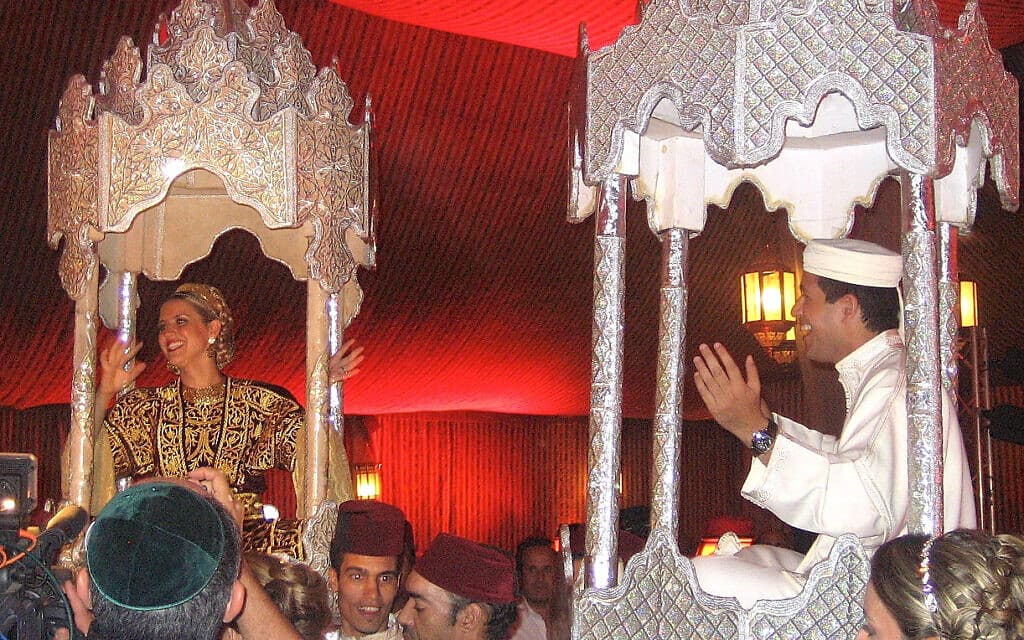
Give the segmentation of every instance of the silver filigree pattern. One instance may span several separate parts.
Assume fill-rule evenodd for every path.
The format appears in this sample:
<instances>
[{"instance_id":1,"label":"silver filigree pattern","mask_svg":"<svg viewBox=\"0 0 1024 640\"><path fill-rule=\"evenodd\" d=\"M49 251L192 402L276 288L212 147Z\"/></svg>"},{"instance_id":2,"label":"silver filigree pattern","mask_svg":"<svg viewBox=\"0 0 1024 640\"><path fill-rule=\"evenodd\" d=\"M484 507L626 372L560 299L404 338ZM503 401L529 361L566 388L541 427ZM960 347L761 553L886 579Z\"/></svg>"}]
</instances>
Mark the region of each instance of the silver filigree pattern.
<instances>
[{"instance_id":1,"label":"silver filigree pattern","mask_svg":"<svg viewBox=\"0 0 1024 640\"><path fill-rule=\"evenodd\" d=\"M110 129L110 177L105 208L100 213L106 229L124 232L138 213L162 200L172 180L186 170L196 167L208 169L221 177L231 198L258 210L268 228L294 226L296 218L294 195L294 143L288 144L294 136L294 114L285 112L258 124L248 116L259 89L248 80L248 73L241 64L231 63L210 90L210 99L196 105L164 65L151 70L149 82L139 91L145 114L139 126L133 126L108 114L101 114L101 123Z\"/></svg>"},{"instance_id":2,"label":"silver filigree pattern","mask_svg":"<svg viewBox=\"0 0 1024 640\"><path fill-rule=\"evenodd\" d=\"M662 530L653 531L644 551L631 558L618 587L603 589L586 589L575 598L572 636L574 640L607 640L623 638L699 638L703 640L754 640L808 638L819 640L853 639L863 620L861 604L868 578L869 563L865 552L856 537L848 534L837 539L827 559L812 569L801 594L790 599L760 601L750 609L743 609L735 599L709 595L700 588L691 562L679 554L675 541Z\"/></svg>"},{"instance_id":3,"label":"silver filigree pattern","mask_svg":"<svg viewBox=\"0 0 1024 640\"><path fill-rule=\"evenodd\" d=\"M904 213L908 216L902 241L904 264L903 286L905 293L904 317L907 351L907 405L909 440L908 445L911 501L909 527L911 532L932 535L943 532L942 471L941 386L938 322L937 244L936 238L933 182L929 177L906 173L902 179Z\"/></svg>"},{"instance_id":4,"label":"silver filigree pattern","mask_svg":"<svg viewBox=\"0 0 1024 640\"><path fill-rule=\"evenodd\" d=\"M143 117L143 111L136 94L142 73L142 62L139 51L130 38L122 37L119 41L113 56L104 63L101 73L101 80L99 86L100 96L96 99L101 110L115 113L130 124L137 125Z\"/></svg>"},{"instance_id":5,"label":"silver filigree pattern","mask_svg":"<svg viewBox=\"0 0 1024 640\"><path fill-rule=\"evenodd\" d=\"M655 0L642 6L641 24L626 27L616 43L591 53L584 36L581 53L584 85L578 88L570 120L581 141L582 176L588 185L598 185L623 158L624 132L645 133L656 104L665 98L673 103L681 132L701 129L707 156L728 168L752 167L778 157L786 140L787 120L810 125L823 95L838 91L853 104L859 130L885 126L887 154L903 169L940 178L951 171L954 140L966 141L973 120L981 121L986 129L985 156L992 159L994 177L1006 208L1017 208L1019 187L1018 112L1016 82L1002 67L1000 56L991 49L976 3L968 3L958 31L946 31L938 25L932 0L916 0L897 13L891 1L863 2L780 0L773 2Z\"/></svg>"},{"instance_id":6,"label":"silver filigree pattern","mask_svg":"<svg viewBox=\"0 0 1024 640\"><path fill-rule=\"evenodd\" d=\"M330 567L330 547L337 521L338 503L326 500L317 505L310 516L304 521L302 529L302 543L304 555L304 560L309 566L327 579L327 571Z\"/></svg>"},{"instance_id":7,"label":"silver filigree pattern","mask_svg":"<svg viewBox=\"0 0 1024 640\"><path fill-rule=\"evenodd\" d=\"M1004 68L1001 55L992 49L988 39L987 28L974 2L969 2L956 31L947 35L936 19L930 22L928 28L920 31L935 40L936 66L936 107L939 115L937 144L936 175L947 175L954 164L955 143L965 144L970 136L971 125L976 119L985 127L984 154L992 160L993 179L998 187L1003 208L1014 211L1019 205L1020 180L1019 119L1020 112L1018 84L1014 77ZM913 1L916 7L931 7L931 2ZM985 178L982 174L975 187L980 187ZM969 217L973 221L974 205L973 201Z\"/></svg>"},{"instance_id":8,"label":"silver filigree pattern","mask_svg":"<svg viewBox=\"0 0 1024 640\"><path fill-rule=\"evenodd\" d=\"M298 35L285 29L283 18L274 7L272 0L260 0L252 10L245 30L240 33L237 52L238 59L244 61L251 72L249 77L261 87L260 95L254 108L254 117L259 121L288 106L294 106L302 115L309 117L313 112L307 97L317 72L310 55L303 45Z\"/></svg>"},{"instance_id":9,"label":"silver filigree pattern","mask_svg":"<svg viewBox=\"0 0 1024 640\"><path fill-rule=\"evenodd\" d=\"M680 455L683 401L685 332L686 328L688 233L685 229L671 229L661 233L661 256L660 316L657 371L656 410L653 428L654 472L653 497L651 503L651 519L653 528L664 530L670 539L676 539L678 530L678 499L680 484Z\"/></svg>"},{"instance_id":10,"label":"silver filigree pattern","mask_svg":"<svg viewBox=\"0 0 1024 640\"><path fill-rule=\"evenodd\" d=\"M957 393L957 381L959 366L957 355L959 350L958 335L960 327L959 319L960 287L958 268L958 230L953 224L941 223L938 230L938 279L938 309L942 382L943 388L954 398Z\"/></svg>"},{"instance_id":11,"label":"silver filigree pattern","mask_svg":"<svg viewBox=\"0 0 1024 640\"><path fill-rule=\"evenodd\" d=\"M369 182L358 178L368 175L370 158L369 103L364 116L364 125L350 126L344 115L352 110L353 102L345 86L333 70L324 68L318 75L310 97L316 111L315 118L300 123L297 166L298 216L300 220L310 219L315 230L306 254L311 276L322 282L327 291L334 293L354 278L357 264L347 246L346 233L351 230L367 243L373 244Z\"/></svg>"},{"instance_id":12,"label":"silver filigree pattern","mask_svg":"<svg viewBox=\"0 0 1024 640\"><path fill-rule=\"evenodd\" d=\"M261 0L250 12L246 3L235 0L185 0L157 32L149 51L145 79L140 54L129 38L122 38L110 60L104 64L99 95L94 96L82 77L75 77L64 94L56 132L50 133L50 211L48 237L53 245L66 238L61 264L61 279L72 298L81 295L81 283L96 262L87 229L124 232L139 213L163 200L172 181L187 170L200 167L218 175L232 199L257 209L268 228L297 227L310 220L315 231L306 257L309 271L332 294L352 282L355 268L373 264L373 183L371 179L369 99L362 124L352 125L347 121L353 105L347 89L332 67L317 72L298 35L288 30L271 0Z\"/></svg>"},{"instance_id":13,"label":"silver filigree pattern","mask_svg":"<svg viewBox=\"0 0 1024 640\"><path fill-rule=\"evenodd\" d=\"M72 376L71 399L71 420L67 443L62 454L62 494L65 501L88 508L91 504L92 484L92 466L95 436L95 382L97 362L96 353L97 319L94 296L85 295L76 301L74 370Z\"/></svg>"},{"instance_id":14,"label":"silver filigree pattern","mask_svg":"<svg viewBox=\"0 0 1024 640\"><path fill-rule=\"evenodd\" d=\"M71 78L61 100L55 131L49 132L48 147L48 204L47 237L50 247L57 248L64 238L64 246L59 265L59 273L63 287L70 297L77 300L85 293L85 285L99 264L89 230L98 223L99 174L95 160L98 152L98 130L92 118L95 101L90 87L83 76L77 75Z\"/></svg>"},{"instance_id":15,"label":"silver filigree pattern","mask_svg":"<svg viewBox=\"0 0 1024 640\"><path fill-rule=\"evenodd\" d=\"M619 452L621 433L622 355L624 315L625 178L614 174L606 181L595 236L594 283L594 306L589 463L585 575L588 586L608 587L615 583L617 559L616 549L618 506L616 485L619 469Z\"/></svg>"},{"instance_id":16,"label":"silver filigree pattern","mask_svg":"<svg viewBox=\"0 0 1024 640\"><path fill-rule=\"evenodd\" d=\"M302 488L296 487L298 501L299 517L306 517L315 510L317 505L327 498L328 477L329 435L328 413L329 402L328 368L326 352L321 349L311 348L312 340L307 340L307 359L314 363L307 371L307 408L304 438L305 444L303 458L305 462L302 481ZM345 496L346 500L352 496Z\"/></svg>"}]
</instances>

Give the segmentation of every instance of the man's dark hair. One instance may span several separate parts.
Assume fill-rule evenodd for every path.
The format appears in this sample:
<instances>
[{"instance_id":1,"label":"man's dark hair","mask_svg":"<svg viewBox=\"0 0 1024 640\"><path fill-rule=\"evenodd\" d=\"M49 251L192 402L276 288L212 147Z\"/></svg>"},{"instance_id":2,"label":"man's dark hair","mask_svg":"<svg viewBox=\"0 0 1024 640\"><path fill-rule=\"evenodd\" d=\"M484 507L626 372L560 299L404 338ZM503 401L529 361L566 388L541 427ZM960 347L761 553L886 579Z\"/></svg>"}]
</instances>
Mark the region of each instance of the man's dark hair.
<instances>
[{"instance_id":1,"label":"man's dark hair","mask_svg":"<svg viewBox=\"0 0 1024 640\"><path fill-rule=\"evenodd\" d=\"M832 304L848 293L857 299L861 309L861 318L868 329L876 333L880 333L886 330L898 328L900 316L899 300L896 288L866 286L843 282L824 277L818 275L818 285L825 295L825 300Z\"/></svg>"},{"instance_id":2,"label":"man's dark hair","mask_svg":"<svg viewBox=\"0 0 1024 640\"><path fill-rule=\"evenodd\" d=\"M489 614L485 629L485 640L504 640L508 635L508 631L518 618L518 611L515 603L493 604L478 602ZM461 596L448 592L451 599L451 606L449 614L449 624L454 626L457 622L457 616L464 608L475 602Z\"/></svg>"},{"instance_id":3,"label":"man's dark hair","mask_svg":"<svg viewBox=\"0 0 1024 640\"><path fill-rule=\"evenodd\" d=\"M554 553L551 540L541 536L531 536L521 541L517 546L515 557L516 571L518 575L522 574L524 560L526 552L535 548L544 548Z\"/></svg>"},{"instance_id":4,"label":"man's dark hair","mask_svg":"<svg viewBox=\"0 0 1024 640\"><path fill-rule=\"evenodd\" d=\"M219 503L211 497L197 493L214 507L222 523L225 535L223 553L207 586L193 598L175 607L153 610L134 610L114 604L99 592L94 583L90 580L90 590L95 618L90 628L90 638L94 635L105 640L213 640L218 637L234 583L239 578L240 558L240 533L233 519Z\"/></svg>"}]
</instances>

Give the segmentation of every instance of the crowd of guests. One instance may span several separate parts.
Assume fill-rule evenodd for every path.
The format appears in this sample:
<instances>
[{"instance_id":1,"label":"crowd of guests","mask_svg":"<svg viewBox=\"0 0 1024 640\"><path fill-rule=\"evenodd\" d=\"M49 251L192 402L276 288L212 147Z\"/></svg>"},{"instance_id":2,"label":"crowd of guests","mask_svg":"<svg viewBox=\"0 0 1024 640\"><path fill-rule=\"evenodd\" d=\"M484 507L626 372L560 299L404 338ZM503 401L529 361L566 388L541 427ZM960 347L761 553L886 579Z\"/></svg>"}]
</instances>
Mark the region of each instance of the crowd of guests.
<instances>
[{"instance_id":1,"label":"crowd of guests","mask_svg":"<svg viewBox=\"0 0 1024 640\"><path fill-rule=\"evenodd\" d=\"M145 481L117 494L96 518L85 539L86 565L65 588L78 630L85 638L105 640L323 639L500 640L562 640L570 636L569 582L563 574L561 559L548 538L532 537L523 540L513 554L453 535L440 533L417 558L412 552L411 526L398 508L375 501L349 501L339 506L327 580L299 561L242 551L241 534L244 511L223 473L203 467L187 478ZM866 619L857 640L1010 640L1024 637L1024 538L959 529L937 537L906 535L885 543L874 553L864 606Z\"/></svg>"}]
</instances>

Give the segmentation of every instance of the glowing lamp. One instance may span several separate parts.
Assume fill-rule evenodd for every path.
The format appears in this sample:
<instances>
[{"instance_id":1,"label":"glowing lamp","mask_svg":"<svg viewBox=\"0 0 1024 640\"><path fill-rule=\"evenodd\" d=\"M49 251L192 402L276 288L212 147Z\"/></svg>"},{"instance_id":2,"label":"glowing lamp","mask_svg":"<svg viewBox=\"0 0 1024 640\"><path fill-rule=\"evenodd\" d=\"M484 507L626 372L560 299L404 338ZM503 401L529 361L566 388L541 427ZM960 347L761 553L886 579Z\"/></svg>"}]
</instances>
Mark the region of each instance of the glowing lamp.
<instances>
[{"instance_id":1,"label":"glowing lamp","mask_svg":"<svg viewBox=\"0 0 1024 640\"><path fill-rule=\"evenodd\" d=\"M764 264L742 275L740 280L742 321L744 325L753 335L761 347L777 362L781 364L792 362L795 356L795 320L791 312L796 299L795 275L775 264Z\"/></svg>"},{"instance_id":2,"label":"glowing lamp","mask_svg":"<svg viewBox=\"0 0 1024 640\"><path fill-rule=\"evenodd\" d=\"M356 465L355 470L355 487L357 499L364 500L372 500L381 498L381 478L380 476L381 464L366 464L364 465Z\"/></svg>"},{"instance_id":3,"label":"glowing lamp","mask_svg":"<svg viewBox=\"0 0 1024 640\"><path fill-rule=\"evenodd\" d=\"M960 303L961 327L974 327L978 325L978 310L977 289L975 281L962 280L960 283Z\"/></svg>"}]
</instances>

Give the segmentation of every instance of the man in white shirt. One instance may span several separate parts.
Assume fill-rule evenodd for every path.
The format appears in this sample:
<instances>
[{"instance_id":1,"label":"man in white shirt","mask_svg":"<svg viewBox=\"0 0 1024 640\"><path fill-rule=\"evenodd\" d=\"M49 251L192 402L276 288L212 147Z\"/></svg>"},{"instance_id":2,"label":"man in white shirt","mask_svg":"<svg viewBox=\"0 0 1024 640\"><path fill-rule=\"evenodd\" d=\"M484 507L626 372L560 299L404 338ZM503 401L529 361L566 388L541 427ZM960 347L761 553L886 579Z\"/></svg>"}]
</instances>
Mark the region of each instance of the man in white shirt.
<instances>
[{"instance_id":1,"label":"man in white shirt","mask_svg":"<svg viewBox=\"0 0 1024 640\"><path fill-rule=\"evenodd\" d=\"M359 638L370 640L399 640L403 637L401 628L391 610L399 589L400 579L400 557L405 547L406 521L403 512L395 507L381 502L364 500L350 500L339 505L337 522L331 546L330 557L331 566L328 572L330 587L336 593L341 627L324 635L327 640L345 640Z\"/></svg>"},{"instance_id":2,"label":"man in white shirt","mask_svg":"<svg viewBox=\"0 0 1024 640\"><path fill-rule=\"evenodd\" d=\"M518 544L516 555L516 565L519 588L522 597L517 607L519 615L518 622L511 640L553 640L568 637L567 611L562 596L565 584L557 555L549 539L541 537L529 537Z\"/></svg>"},{"instance_id":3,"label":"man in white shirt","mask_svg":"<svg viewBox=\"0 0 1024 640\"><path fill-rule=\"evenodd\" d=\"M897 288L903 271L901 256L864 240L811 240L805 251L801 295L793 309L808 359L835 365L847 399L847 414L839 438L828 436L771 412L761 396L758 372L750 355L745 362L745 375L722 345L702 345L695 359L695 385L716 422L753 450L754 459L742 491L745 498L771 511L788 524L819 534L806 556L761 544L731 555L694 560L700 585L711 594L736 596L744 607L761 598L779 598L797 595L810 568L826 557L836 537L847 532L857 535L869 553L888 540L907 533L909 513L908 432L906 404L906 351L898 331L900 308ZM944 524L947 530L976 525L968 464L952 401L943 394Z\"/></svg>"}]
</instances>

